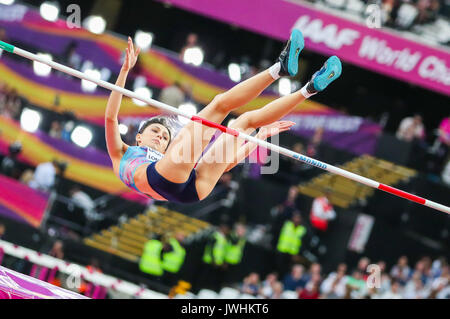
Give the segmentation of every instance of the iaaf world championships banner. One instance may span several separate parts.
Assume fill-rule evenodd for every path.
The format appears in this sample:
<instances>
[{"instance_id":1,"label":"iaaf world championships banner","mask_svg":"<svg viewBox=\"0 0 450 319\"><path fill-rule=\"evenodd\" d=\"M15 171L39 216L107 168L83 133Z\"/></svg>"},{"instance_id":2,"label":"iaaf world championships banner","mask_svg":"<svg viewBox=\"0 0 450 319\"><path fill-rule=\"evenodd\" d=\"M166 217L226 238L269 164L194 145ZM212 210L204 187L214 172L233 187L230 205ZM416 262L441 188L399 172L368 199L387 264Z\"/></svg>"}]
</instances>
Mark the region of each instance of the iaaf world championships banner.
<instances>
[{"instance_id":1,"label":"iaaf world championships banner","mask_svg":"<svg viewBox=\"0 0 450 319\"><path fill-rule=\"evenodd\" d=\"M305 38L305 47L309 50L315 51L328 56L333 55L339 56L342 60L376 72L430 89L450 96L450 51L429 46L406 39L396 34L392 31L370 28L365 25L347 20L312 8L298 0L157 0L191 11L233 24L283 41L287 39L293 28L298 28L302 31Z\"/></svg>"}]
</instances>

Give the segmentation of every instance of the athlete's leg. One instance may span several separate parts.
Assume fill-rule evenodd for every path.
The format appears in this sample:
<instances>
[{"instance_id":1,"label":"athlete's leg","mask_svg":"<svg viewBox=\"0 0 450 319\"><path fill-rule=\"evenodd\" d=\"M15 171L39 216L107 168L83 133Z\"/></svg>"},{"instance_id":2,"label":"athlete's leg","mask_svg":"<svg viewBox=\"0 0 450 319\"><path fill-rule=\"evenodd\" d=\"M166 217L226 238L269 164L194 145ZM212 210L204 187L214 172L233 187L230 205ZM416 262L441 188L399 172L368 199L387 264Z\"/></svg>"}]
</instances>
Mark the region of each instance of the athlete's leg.
<instances>
[{"instance_id":1,"label":"athlete's leg","mask_svg":"<svg viewBox=\"0 0 450 319\"><path fill-rule=\"evenodd\" d=\"M298 58L299 54L303 48L303 38L301 32L294 30L288 43L280 56L280 61L268 70L264 71L249 79L237 85L228 91L215 97L213 101L201 111L197 116L220 124L231 111L241 106L246 104L255 98L281 75L296 75L298 68ZM206 127L198 123L191 121L179 132L168 148L163 159L158 162L155 167L158 172L168 180L175 183L182 183L186 181L197 162L216 131L215 129Z\"/></svg>"},{"instance_id":2,"label":"athlete's leg","mask_svg":"<svg viewBox=\"0 0 450 319\"><path fill-rule=\"evenodd\" d=\"M220 177L223 174L230 164L234 162L237 156L237 150L243 145L244 139L238 139L228 134L222 134L202 158L196 168L196 172L197 176L196 180L197 192L200 199L205 198L212 191ZM274 101L259 109L245 113L238 117L233 123L231 127L250 135L256 128L267 125L276 121L283 117L305 99L301 92L299 91L292 94L285 96Z\"/></svg>"},{"instance_id":3,"label":"athlete's leg","mask_svg":"<svg viewBox=\"0 0 450 319\"><path fill-rule=\"evenodd\" d=\"M301 90L273 101L261 109L247 112L238 117L231 127L249 134L259 127L264 126L279 120L287 114L307 97L325 89L328 85L340 76L341 72L341 65L338 57L331 57L324 65ZM236 158L239 147L241 147L244 141L243 139L238 139L228 134L222 134L203 157L196 168L197 177L196 182L197 192L200 199L204 199L212 190L219 179L228 167Z\"/></svg>"}]
</instances>

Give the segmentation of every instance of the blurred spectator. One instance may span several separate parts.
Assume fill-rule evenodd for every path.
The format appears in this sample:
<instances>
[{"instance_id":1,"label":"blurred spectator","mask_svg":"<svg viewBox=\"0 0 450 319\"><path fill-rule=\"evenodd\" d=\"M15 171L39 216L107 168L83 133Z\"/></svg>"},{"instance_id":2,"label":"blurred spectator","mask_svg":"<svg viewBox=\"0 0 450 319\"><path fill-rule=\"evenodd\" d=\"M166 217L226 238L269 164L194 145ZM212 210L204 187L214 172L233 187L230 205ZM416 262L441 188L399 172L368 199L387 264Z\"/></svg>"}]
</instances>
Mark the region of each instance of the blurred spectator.
<instances>
[{"instance_id":1,"label":"blurred spectator","mask_svg":"<svg viewBox=\"0 0 450 319\"><path fill-rule=\"evenodd\" d=\"M3 114L6 103L6 101L7 93L9 89L7 85L1 82L0 83L0 115Z\"/></svg>"},{"instance_id":2,"label":"blurred spectator","mask_svg":"<svg viewBox=\"0 0 450 319\"><path fill-rule=\"evenodd\" d=\"M11 144L10 144L8 148L9 153L8 154L8 155L4 157L0 165L0 170L2 174L11 177L15 179L19 179L20 175L20 172L17 166L16 158L20 153L22 149L22 146L20 142L15 142Z\"/></svg>"},{"instance_id":3,"label":"blurred spectator","mask_svg":"<svg viewBox=\"0 0 450 319\"><path fill-rule=\"evenodd\" d=\"M173 85L164 88L161 92L159 96L159 100L163 103L165 103L172 106L177 107L184 103L186 98L185 95L184 91L181 85L178 81L175 81Z\"/></svg>"},{"instance_id":4,"label":"blurred spectator","mask_svg":"<svg viewBox=\"0 0 450 319\"><path fill-rule=\"evenodd\" d=\"M379 294L386 292L391 289L391 280L389 275L386 270L386 264L384 261L380 261L376 264L379 266L381 278L380 277L381 281L380 283L381 287L379 289Z\"/></svg>"},{"instance_id":5,"label":"blurred spectator","mask_svg":"<svg viewBox=\"0 0 450 319\"><path fill-rule=\"evenodd\" d=\"M278 252L277 257L277 267L280 274L284 274L290 266L291 263L294 257L299 254L301 248L302 242L302 238L306 233L306 227L302 223L302 218L299 212L295 212L290 220L286 221L283 226L280 233L278 240L277 248Z\"/></svg>"},{"instance_id":6,"label":"blurred spectator","mask_svg":"<svg viewBox=\"0 0 450 319\"><path fill-rule=\"evenodd\" d=\"M399 281L400 285L405 285L410 275L411 271L410 267L408 265L408 260L406 256L401 256L398 260L397 264L392 267L390 274L393 279Z\"/></svg>"},{"instance_id":7,"label":"blurred spectator","mask_svg":"<svg viewBox=\"0 0 450 319\"><path fill-rule=\"evenodd\" d=\"M407 283L404 288L403 294L403 298L408 299L421 299L425 298L429 295L428 294L421 279L421 273L417 271Z\"/></svg>"},{"instance_id":8,"label":"blurred spectator","mask_svg":"<svg viewBox=\"0 0 450 319\"><path fill-rule=\"evenodd\" d=\"M9 43L9 41L6 34L6 30L4 28L0 28L0 41L6 42ZM0 49L0 58L2 55L3 51L4 50Z\"/></svg>"},{"instance_id":9,"label":"blurred spectator","mask_svg":"<svg viewBox=\"0 0 450 319\"><path fill-rule=\"evenodd\" d=\"M411 276L412 277L414 278L416 276L420 279L423 285L427 284L431 276L430 269L431 271L431 266L428 257L424 257L417 262Z\"/></svg>"},{"instance_id":10,"label":"blurred spectator","mask_svg":"<svg viewBox=\"0 0 450 319\"><path fill-rule=\"evenodd\" d=\"M59 121L52 121L50 130L49 132L49 136L60 139L62 136L62 129L61 125Z\"/></svg>"},{"instance_id":11,"label":"blurred spectator","mask_svg":"<svg viewBox=\"0 0 450 319\"><path fill-rule=\"evenodd\" d=\"M69 190L70 197L76 205L80 207L84 210L84 214L89 224L88 227L92 229L92 230L96 230L97 222L104 219L104 216L96 211L96 205L93 199L86 193L81 190L79 186L74 186Z\"/></svg>"},{"instance_id":12,"label":"blurred spectator","mask_svg":"<svg viewBox=\"0 0 450 319\"><path fill-rule=\"evenodd\" d=\"M394 26L394 24L400 4L400 2L396 0L383 0L382 3L381 7L382 11L382 23L388 26Z\"/></svg>"},{"instance_id":13,"label":"blurred spectator","mask_svg":"<svg viewBox=\"0 0 450 319\"><path fill-rule=\"evenodd\" d=\"M7 42L8 42L7 33L6 35L6 30L4 28L0 28L0 41Z\"/></svg>"},{"instance_id":14,"label":"blurred spectator","mask_svg":"<svg viewBox=\"0 0 450 319\"><path fill-rule=\"evenodd\" d=\"M433 280L437 278L441 275L444 270L444 268L448 266L448 265L447 261L445 257L439 257L439 258L434 261L433 261L431 269L431 275L433 279Z\"/></svg>"},{"instance_id":15,"label":"blurred spectator","mask_svg":"<svg viewBox=\"0 0 450 319\"><path fill-rule=\"evenodd\" d=\"M311 264L308 271L302 278L302 279L305 284L305 285L313 279L311 278L318 278L320 281L322 277L321 273L322 269L322 268L320 264L316 262Z\"/></svg>"},{"instance_id":16,"label":"blurred spectator","mask_svg":"<svg viewBox=\"0 0 450 319\"><path fill-rule=\"evenodd\" d=\"M416 139L423 140L425 137L425 129L422 123L422 115L416 114L412 117L407 117L402 120L397 131L396 135L398 139L408 142L411 142Z\"/></svg>"},{"instance_id":17,"label":"blurred spectator","mask_svg":"<svg viewBox=\"0 0 450 319\"><path fill-rule=\"evenodd\" d=\"M203 257L203 263L204 267L203 272L203 277L199 280L204 281L203 286L215 290L219 290L224 279L225 272L227 265L225 262L225 258L227 239L226 239L229 234L230 230L229 226L224 222L222 222L216 231L211 234L207 240L204 250Z\"/></svg>"},{"instance_id":18,"label":"blurred spectator","mask_svg":"<svg viewBox=\"0 0 450 319\"><path fill-rule=\"evenodd\" d=\"M94 273L103 273L103 271L101 269L99 260L97 258L93 257L91 260L90 264L86 266L86 270L87 269L89 273L93 274Z\"/></svg>"},{"instance_id":19,"label":"blurred spectator","mask_svg":"<svg viewBox=\"0 0 450 319\"><path fill-rule=\"evenodd\" d=\"M260 279L258 274L254 272L249 274L246 278L244 278L240 291L243 293L252 295L256 297L258 294L260 290Z\"/></svg>"},{"instance_id":20,"label":"blurred spectator","mask_svg":"<svg viewBox=\"0 0 450 319\"><path fill-rule=\"evenodd\" d=\"M55 186L57 175L62 174L63 170L62 165L59 161L53 160L52 162L48 162L39 164L36 168L33 178L28 185L32 188L48 192Z\"/></svg>"},{"instance_id":21,"label":"blurred spectator","mask_svg":"<svg viewBox=\"0 0 450 319\"><path fill-rule=\"evenodd\" d=\"M261 286L259 294L260 295L265 298L271 298L273 294L273 286L278 280L278 274L273 272L274 273L269 273L266 277L266 278L261 284Z\"/></svg>"},{"instance_id":22,"label":"blurred spectator","mask_svg":"<svg viewBox=\"0 0 450 319\"><path fill-rule=\"evenodd\" d=\"M443 174L446 166L449 159L450 151L450 116L443 119L440 124L438 130L438 137L434 143L433 147L431 148L431 152L429 152L433 154L432 162L429 164L432 164L432 171L437 174ZM443 177L444 180L445 173Z\"/></svg>"},{"instance_id":23,"label":"blurred spectator","mask_svg":"<svg viewBox=\"0 0 450 319\"><path fill-rule=\"evenodd\" d=\"M185 237L184 233L178 232L173 236L171 236L164 241L162 266L164 270L165 274L165 278L166 283L170 286L174 286L177 282L179 278L179 273L184 263L186 254L186 250L183 245Z\"/></svg>"},{"instance_id":24,"label":"blurred spectator","mask_svg":"<svg viewBox=\"0 0 450 319\"><path fill-rule=\"evenodd\" d=\"M367 293L367 288L368 288L361 272L357 270L354 270L351 276L347 277L346 284L346 294L344 298L345 299L353 298L356 299L360 299L364 297Z\"/></svg>"},{"instance_id":25,"label":"blurred spectator","mask_svg":"<svg viewBox=\"0 0 450 319\"><path fill-rule=\"evenodd\" d=\"M5 95L3 103L3 107L0 114L6 117L13 119L18 120L20 112L21 112L23 104L22 100L17 93L17 90L13 88L9 89L11 90L5 92Z\"/></svg>"},{"instance_id":26,"label":"blurred spectator","mask_svg":"<svg viewBox=\"0 0 450 319\"><path fill-rule=\"evenodd\" d=\"M357 267L354 271L355 272L359 272L361 275L361 277L363 280L367 280L367 277L370 275L367 269L370 263L370 259L366 257L362 257L359 261Z\"/></svg>"},{"instance_id":27,"label":"blurred spectator","mask_svg":"<svg viewBox=\"0 0 450 319\"><path fill-rule=\"evenodd\" d=\"M21 174L20 179L20 181L22 184L29 185L29 183L33 180L34 174L33 170L31 169L27 169Z\"/></svg>"},{"instance_id":28,"label":"blurred spectator","mask_svg":"<svg viewBox=\"0 0 450 319\"><path fill-rule=\"evenodd\" d=\"M442 171L441 177L444 183L450 186L450 158L448 158L445 165L443 170Z\"/></svg>"},{"instance_id":29,"label":"blurred spectator","mask_svg":"<svg viewBox=\"0 0 450 319\"><path fill-rule=\"evenodd\" d=\"M62 58L62 62L63 64L68 66L77 70L81 70L82 59L80 55L76 52L78 46L76 42L75 41L71 41L63 53Z\"/></svg>"},{"instance_id":30,"label":"blurred spectator","mask_svg":"<svg viewBox=\"0 0 450 319\"><path fill-rule=\"evenodd\" d=\"M347 278L346 273L347 269L347 265L344 263L338 265L337 271L330 273L321 285L321 292L324 298L331 299L336 299L345 297Z\"/></svg>"},{"instance_id":31,"label":"blurred spectator","mask_svg":"<svg viewBox=\"0 0 450 319\"><path fill-rule=\"evenodd\" d=\"M63 251L64 246L62 241L60 240L56 240L48 253L48 255L62 260L63 258L64 260L64 249Z\"/></svg>"},{"instance_id":32,"label":"blurred spectator","mask_svg":"<svg viewBox=\"0 0 450 319\"><path fill-rule=\"evenodd\" d=\"M450 147L450 114L448 117L444 118L441 122L439 126L439 138L440 142L448 147Z\"/></svg>"},{"instance_id":33,"label":"blurred spectator","mask_svg":"<svg viewBox=\"0 0 450 319\"><path fill-rule=\"evenodd\" d=\"M278 238L282 227L286 220L290 219L294 211L298 211L296 205L296 200L298 196L298 186L291 186L288 191L287 199L282 203L277 205L271 209L270 213L272 221L270 224L271 231L273 238L272 245L276 246L278 242Z\"/></svg>"},{"instance_id":34,"label":"blurred spectator","mask_svg":"<svg viewBox=\"0 0 450 319\"><path fill-rule=\"evenodd\" d=\"M306 284L305 288L300 290L298 295L299 299L319 299L320 293L319 291L320 287L320 277L316 275L313 275L310 281Z\"/></svg>"},{"instance_id":35,"label":"blurred spectator","mask_svg":"<svg viewBox=\"0 0 450 319\"><path fill-rule=\"evenodd\" d=\"M162 267L162 254L163 244L161 240L162 236L159 234L155 234L153 238L149 240L145 243L141 257L140 256L139 267L140 271L141 271L152 276L152 279L156 280L160 280L161 276L163 275L164 271Z\"/></svg>"},{"instance_id":36,"label":"blurred spectator","mask_svg":"<svg viewBox=\"0 0 450 319\"><path fill-rule=\"evenodd\" d=\"M416 6L417 10L418 8L418 13L414 22L416 24L424 24L428 23L433 22L436 20L438 13L440 9L440 5L439 0L418 0Z\"/></svg>"},{"instance_id":37,"label":"blurred spectator","mask_svg":"<svg viewBox=\"0 0 450 319\"><path fill-rule=\"evenodd\" d=\"M234 229L230 234L227 239L226 249L225 254L225 262L231 265L237 265L241 263L246 242L246 233L247 231L246 226L240 223L237 223L234 228Z\"/></svg>"},{"instance_id":38,"label":"blurred spectator","mask_svg":"<svg viewBox=\"0 0 450 319\"><path fill-rule=\"evenodd\" d=\"M444 265L443 264L441 273L439 277L434 279L431 285L431 290L430 294L427 298L446 299L450 298L450 268L448 265Z\"/></svg>"},{"instance_id":39,"label":"blurred spectator","mask_svg":"<svg viewBox=\"0 0 450 319\"><path fill-rule=\"evenodd\" d=\"M392 280L390 284L390 289L383 293L379 295L379 298L384 299L402 299L402 288L399 282L395 280Z\"/></svg>"},{"instance_id":40,"label":"blurred spectator","mask_svg":"<svg viewBox=\"0 0 450 319\"><path fill-rule=\"evenodd\" d=\"M296 210L296 200L298 196L298 187L296 186L291 186L288 191L288 195L287 198L283 204L284 208L286 209L286 208L291 211Z\"/></svg>"},{"instance_id":41,"label":"blurred spectator","mask_svg":"<svg viewBox=\"0 0 450 319\"><path fill-rule=\"evenodd\" d=\"M283 280L283 285L285 290L296 291L298 288L303 289L306 283L302 278L304 274L304 268L303 266L299 264L295 264L292 268L291 273L286 275Z\"/></svg>"},{"instance_id":42,"label":"blurred spectator","mask_svg":"<svg viewBox=\"0 0 450 319\"><path fill-rule=\"evenodd\" d=\"M329 221L336 219L336 213L332 205L329 200L332 192L331 189L327 189L323 192L323 196L315 198L312 204L310 213L310 217L311 225L322 232L326 232L328 228Z\"/></svg>"},{"instance_id":43,"label":"blurred spectator","mask_svg":"<svg viewBox=\"0 0 450 319\"><path fill-rule=\"evenodd\" d=\"M70 120L66 122L63 125L61 133L61 138L66 141L70 142L71 141L71 137L70 136L74 127L74 122Z\"/></svg>"},{"instance_id":44,"label":"blurred spectator","mask_svg":"<svg viewBox=\"0 0 450 319\"><path fill-rule=\"evenodd\" d=\"M223 215L230 216L230 218L234 218L238 217L234 215L234 210L232 209L236 201L237 197L237 193L239 189L239 182L233 180L233 174L230 172L225 172L220 178L218 182L218 186L217 188L218 192L216 194L218 201L220 198L221 207L216 210L217 214Z\"/></svg>"},{"instance_id":45,"label":"blurred spectator","mask_svg":"<svg viewBox=\"0 0 450 319\"><path fill-rule=\"evenodd\" d=\"M317 159L320 159L319 149L320 145L322 142L324 131L323 127L318 127L315 131L313 136L307 147L306 155L310 157L313 157Z\"/></svg>"},{"instance_id":46,"label":"blurred spectator","mask_svg":"<svg viewBox=\"0 0 450 319\"><path fill-rule=\"evenodd\" d=\"M196 47L198 44L198 35L194 33L189 33L186 39L186 43L185 44L181 50L179 56L179 57L182 61L186 50L190 48Z\"/></svg>"},{"instance_id":47,"label":"blurred spectator","mask_svg":"<svg viewBox=\"0 0 450 319\"><path fill-rule=\"evenodd\" d=\"M272 285L272 292L271 299L282 299L282 294L284 290L283 289L283 284L278 281L275 281Z\"/></svg>"}]
</instances>

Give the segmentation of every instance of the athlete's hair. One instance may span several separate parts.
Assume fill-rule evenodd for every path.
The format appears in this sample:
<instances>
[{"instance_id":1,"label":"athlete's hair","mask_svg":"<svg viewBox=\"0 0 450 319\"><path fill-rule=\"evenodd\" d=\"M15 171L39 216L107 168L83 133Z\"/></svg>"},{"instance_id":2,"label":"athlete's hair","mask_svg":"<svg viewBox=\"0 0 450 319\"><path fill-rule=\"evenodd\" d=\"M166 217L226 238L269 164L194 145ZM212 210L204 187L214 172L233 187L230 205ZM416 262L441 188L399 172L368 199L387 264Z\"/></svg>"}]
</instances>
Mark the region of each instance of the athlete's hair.
<instances>
[{"instance_id":1,"label":"athlete's hair","mask_svg":"<svg viewBox=\"0 0 450 319\"><path fill-rule=\"evenodd\" d=\"M159 124L163 126L168 130L169 134L169 141L168 146L176 134L178 129L180 129L177 127L181 124L172 116L155 116L141 122L138 129L138 134L142 134L149 125L154 124Z\"/></svg>"}]
</instances>

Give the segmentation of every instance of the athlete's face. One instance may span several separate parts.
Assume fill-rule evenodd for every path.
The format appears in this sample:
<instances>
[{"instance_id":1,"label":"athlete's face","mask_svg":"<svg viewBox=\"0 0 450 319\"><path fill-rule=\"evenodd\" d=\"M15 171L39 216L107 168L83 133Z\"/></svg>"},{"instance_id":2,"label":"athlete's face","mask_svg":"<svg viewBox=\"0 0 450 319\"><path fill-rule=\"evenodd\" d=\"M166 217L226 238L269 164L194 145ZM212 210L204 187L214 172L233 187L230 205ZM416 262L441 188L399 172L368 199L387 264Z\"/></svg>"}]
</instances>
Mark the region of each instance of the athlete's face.
<instances>
[{"instance_id":1,"label":"athlete's face","mask_svg":"<svg viewBox=\"0 0 450 319\"><path fill-rule=\"evenodd\" d=\"M164 126L160 124L154 123L146 127L144 131L136 135L136 141L139 146L147 146L159 152L164 154L170 141L170 135L168 129Z\"/></svg>"}]
</instances>

